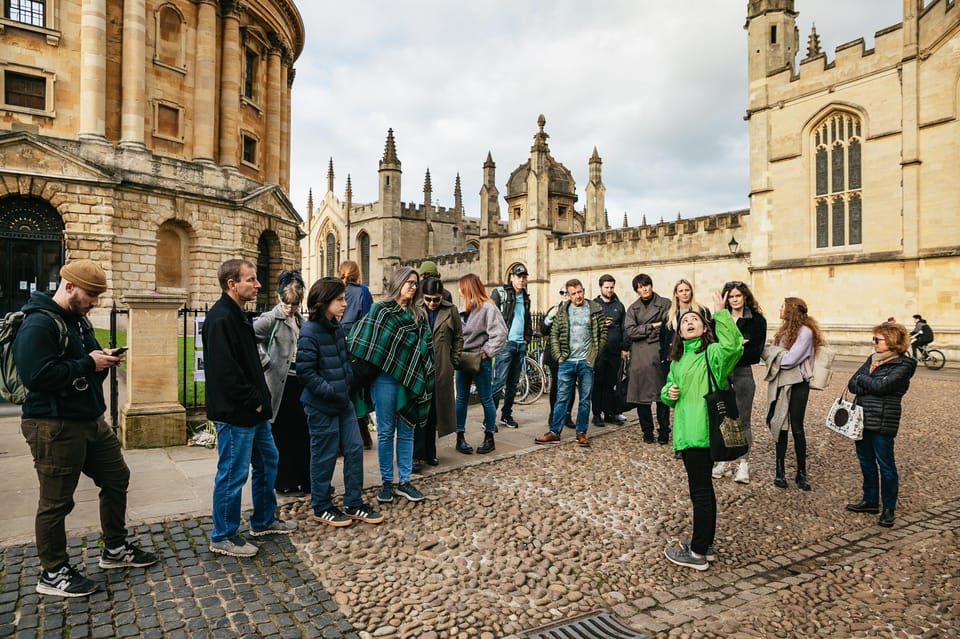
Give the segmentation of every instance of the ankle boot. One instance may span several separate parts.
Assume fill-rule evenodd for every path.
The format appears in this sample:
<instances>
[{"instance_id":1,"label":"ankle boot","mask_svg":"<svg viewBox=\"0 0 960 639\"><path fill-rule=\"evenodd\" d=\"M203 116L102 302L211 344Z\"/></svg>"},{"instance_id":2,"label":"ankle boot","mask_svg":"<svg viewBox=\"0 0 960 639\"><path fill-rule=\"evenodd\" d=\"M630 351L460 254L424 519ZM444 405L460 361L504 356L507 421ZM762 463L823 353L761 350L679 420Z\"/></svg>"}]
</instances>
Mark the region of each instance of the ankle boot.
<instances>
[{"instance_id":1,"label":"ankle boot","mask_svg":"<svg viewBox=\"0 0 960 639\"><path fill-rule=\"evenodd\" d=\"M797 485L801 490L810 491L811 487L807 481L806 472L806 442L804 432L794 433L794 440L795 450L797 457L797 468L796 481Z\"/></svg>"},{"instance_id":2,"label":"ankle boot","mask_svg":"<svg viewBox=\"0 0 960 639\"><path fill-rule=\"evenodd\" d=\"M459 431L457 434L456 450L463 454L473 454L474 450L473 447L468 444L465 439L465 434Z\"/></svg>"},{"instance_id":3,"label":"ankle boot","mask_svg":"<svg viewBox=\"0 0 960 639\"><path fill-rule=\"evenodd\" d=\"M494 437L493 433L485 432L483 440L481 444L477 449L477 454L486 454L495 450L495 446Z\"/></svg>"},{"instance_id":4,"label":"ankle boot","mask_svg":"<svg viewBox=\"0 0 960 639\"><path fill-rule=\"evenodd\" d=\"M787 442L787 431L781 431L776 444L776 473L774 483L775 487L784 488L788 486L785 478L785 457Z\"/></svg>"},{"instance_id":5,"label":"ankle boot","mask_svg":"<svg viewBox=\"0 0 960 639\"><path fill-rule=\"evenodd\" d=\"M812 489L809 483L807 482L806 473L803 471L798 470L795 478L797 485L801 490L808 491Z\"/></svg>"}]
</instances>

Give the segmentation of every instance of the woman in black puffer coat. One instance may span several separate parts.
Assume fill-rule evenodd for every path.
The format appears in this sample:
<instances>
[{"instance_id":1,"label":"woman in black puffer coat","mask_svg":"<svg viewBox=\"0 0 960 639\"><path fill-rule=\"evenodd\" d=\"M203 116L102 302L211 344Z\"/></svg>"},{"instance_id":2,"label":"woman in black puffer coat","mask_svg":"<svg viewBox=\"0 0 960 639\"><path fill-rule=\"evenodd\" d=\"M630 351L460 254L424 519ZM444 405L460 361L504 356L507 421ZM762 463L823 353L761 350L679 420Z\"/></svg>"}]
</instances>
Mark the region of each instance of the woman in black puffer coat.
<instances>
[{"instance_id":1,"label":"woman in black puffer coat","mask_svg":"<svg viewBox=\"0 0 960 639\"><path fill-rule=\"evenodd\" d=\"M909 334L903 326L895 323L884 323L873 328L874 352L848 382L848 389L857 396L856 401L863 408L864 420L863 439L856 442L856 450L863 476L863 491L861 501L846 505L847 510L855 512L881 513L877 524L890 528L894 521L894 513L898 496L899 480L894 454L894 441L899 428L903 398L917 365L916 361L905 354L909 346Z\"/></svg>"}]
</instances>

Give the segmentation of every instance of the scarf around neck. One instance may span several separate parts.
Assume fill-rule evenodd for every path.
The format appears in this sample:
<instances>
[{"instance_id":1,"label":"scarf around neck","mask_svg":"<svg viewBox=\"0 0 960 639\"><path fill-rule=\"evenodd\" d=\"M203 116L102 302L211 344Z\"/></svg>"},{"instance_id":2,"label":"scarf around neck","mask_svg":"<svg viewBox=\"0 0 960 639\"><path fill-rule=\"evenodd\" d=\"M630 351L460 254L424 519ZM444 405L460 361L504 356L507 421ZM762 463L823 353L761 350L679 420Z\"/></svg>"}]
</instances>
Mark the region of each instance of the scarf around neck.
<instances>
[{"instance_id":1,"label":"scarf around neck","mask_svg":"<svg viewBox=\"0 0 960 639\"><path fill-rule=\"evenodd\" d=\"M887 351L882 353L874 352L871 356L871 360L870 369L871 373L880 365L885 363L899 356L895 351Z\"/></svg>"}]
</instances>

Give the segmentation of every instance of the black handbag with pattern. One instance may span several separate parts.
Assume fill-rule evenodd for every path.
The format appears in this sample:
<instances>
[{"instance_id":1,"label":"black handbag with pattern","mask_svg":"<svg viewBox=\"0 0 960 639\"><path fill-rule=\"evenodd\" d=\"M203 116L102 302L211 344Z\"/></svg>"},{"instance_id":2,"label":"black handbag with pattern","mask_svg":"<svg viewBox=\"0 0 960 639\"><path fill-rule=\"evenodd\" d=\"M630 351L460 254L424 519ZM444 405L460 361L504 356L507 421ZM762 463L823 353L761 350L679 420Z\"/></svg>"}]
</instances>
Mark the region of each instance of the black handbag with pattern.
<instances>
[{"instance_id":1,"label":"black handbag with pattern","mask_svg":"<svg viewBox=\"0 0 960 639\"><path fill-rule=\"evenodd\" d=\"M742 457L748 450L746 433L740 424L735 391L728 382L725 389L720 388L710 368L709 361L706 359L708 379L708 392L704 397L707 404L709 423L709 436L711 457L713 461L730 461Z\"/></svg>"}]
</instances>

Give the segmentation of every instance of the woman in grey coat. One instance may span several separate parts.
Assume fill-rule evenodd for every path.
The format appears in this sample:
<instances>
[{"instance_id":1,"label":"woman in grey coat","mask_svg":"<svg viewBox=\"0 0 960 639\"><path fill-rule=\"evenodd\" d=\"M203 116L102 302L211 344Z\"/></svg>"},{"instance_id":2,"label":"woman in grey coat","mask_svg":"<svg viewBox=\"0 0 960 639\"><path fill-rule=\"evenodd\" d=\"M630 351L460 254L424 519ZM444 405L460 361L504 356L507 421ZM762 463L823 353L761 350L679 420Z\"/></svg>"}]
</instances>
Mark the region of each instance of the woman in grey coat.
<instances>
[{"instance_id":1,"label":"woman in grey coat","mask_svg":"<svg viewBox=\"0 0 960 639\"><path fill-rule=\"evenodd\" d=\"M310 442L305 413L300 401L301 387L295 373L295 359L299 335L304 319L299 310L305 291L304 282L298 271L284 271L279 275L278 288L279 303L271 310L260 315L254 322L254 330L260 346L265 378L272 398L271 414L272 432L279 454L279 462L275 488L279 493L310 492Z\"/></svg>"}]
</instances>

